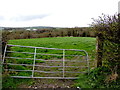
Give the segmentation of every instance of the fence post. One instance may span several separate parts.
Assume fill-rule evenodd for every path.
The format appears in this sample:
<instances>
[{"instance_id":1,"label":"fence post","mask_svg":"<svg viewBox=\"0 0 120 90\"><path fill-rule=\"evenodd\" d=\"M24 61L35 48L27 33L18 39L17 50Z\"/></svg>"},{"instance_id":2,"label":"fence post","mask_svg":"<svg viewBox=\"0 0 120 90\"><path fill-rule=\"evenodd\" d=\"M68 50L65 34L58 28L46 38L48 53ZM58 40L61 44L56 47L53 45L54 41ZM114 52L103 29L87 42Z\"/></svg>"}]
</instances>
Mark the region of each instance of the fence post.
<instances>
[{"instance_id":1,"label":"fence post","mask_svg":"<svg viewBox=\"0 0 120 90\"><path fill-rule=\"evenodd\" d=\"M65 49L63 49L63 79L65 75L64 76L65 72Z\"/></svg>"},{"instance_id":2,"label":"fence post","mask_svg":"<svg viewBox=\"0 0 120 90\"><path fill-rule=\"evenodd\" d=\"M3 62L1 63L4 63L6 51L7 49L7 43L4 50L3 58Z\"/></svg>"},{"instance_id":3,"label":"fence post","mask_svg":"<svg viewBox=\"0 0 120 90\"><path fill-rule=\"evenodd\" d=\"M32 74L32 78L34 75L34 71L35 65L36 53L36 48L35 46L34 56L33 67Z\"/></svg>"}]
</instances>

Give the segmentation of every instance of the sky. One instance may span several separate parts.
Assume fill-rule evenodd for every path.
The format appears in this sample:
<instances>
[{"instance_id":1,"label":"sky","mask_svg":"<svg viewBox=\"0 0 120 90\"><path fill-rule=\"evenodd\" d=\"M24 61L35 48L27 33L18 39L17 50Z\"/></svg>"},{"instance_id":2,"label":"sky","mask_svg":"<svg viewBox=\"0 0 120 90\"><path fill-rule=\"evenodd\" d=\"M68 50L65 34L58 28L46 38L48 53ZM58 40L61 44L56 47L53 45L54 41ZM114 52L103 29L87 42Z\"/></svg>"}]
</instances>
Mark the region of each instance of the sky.
<instances>
[{"instance_id":1,"label":"sky","mask_svg":"<svg viewBox=\"0 0 120 90\"><path fill-rule=\"evenodd\" d=\"M91 24L93 20L90 18L94 18L96 19L104 13L104 14L109 15L113 15L117 13L118 13L118 4L119 0L0 0L0 26L5 27L19 27L38 26L42 26L61 27L86 27L90 25L88 24Z\"/></svg>"}]
</instances>

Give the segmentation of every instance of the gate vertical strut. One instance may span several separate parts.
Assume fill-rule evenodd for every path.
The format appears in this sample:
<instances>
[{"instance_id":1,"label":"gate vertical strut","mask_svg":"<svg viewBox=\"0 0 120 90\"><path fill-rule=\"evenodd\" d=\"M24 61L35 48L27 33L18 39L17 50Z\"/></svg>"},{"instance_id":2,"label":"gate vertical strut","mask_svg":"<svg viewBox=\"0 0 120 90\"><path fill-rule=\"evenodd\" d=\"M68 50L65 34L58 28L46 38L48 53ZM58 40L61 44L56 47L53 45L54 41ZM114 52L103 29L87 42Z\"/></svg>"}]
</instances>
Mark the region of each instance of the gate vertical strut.
<instances>
[{"instance_id":1,"label":"gate vertical strut","mask_svg":"<svg viewBox=\"0 0 120 90\"><path fill-rule=\"evenodd\" d=\"M65 71L65 49L63 49L63 79L64 77L65 72L64 74Z\"/></svg>"},{"instance_id":2,"label":"gate vertical strut","mask_svg":"<svg viewBox=\"0 0 120 90\"><path fill-rule=\"evenodd\" d=\"M34 71L35 65L36 53L36 48L35 46L34 58L33 65L32 76L33 78L34 74Z\"/></svg>"}]
</instances>

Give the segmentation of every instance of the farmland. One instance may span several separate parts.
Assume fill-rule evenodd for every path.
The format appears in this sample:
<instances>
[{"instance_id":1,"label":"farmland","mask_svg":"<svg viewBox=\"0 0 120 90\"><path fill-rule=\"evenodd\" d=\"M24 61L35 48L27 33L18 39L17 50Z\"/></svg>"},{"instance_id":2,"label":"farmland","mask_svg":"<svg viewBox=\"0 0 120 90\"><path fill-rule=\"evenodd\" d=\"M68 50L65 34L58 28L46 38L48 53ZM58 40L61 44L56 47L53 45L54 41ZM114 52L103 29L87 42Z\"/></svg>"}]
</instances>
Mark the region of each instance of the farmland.
<instances>
[{"instance_id":1,"label":"farmland","mask_svg":"<svg viewBox=\"0 0 120 90\"><path fill-rule=\"evenodd\" d=\"M95 38L87 37L56 37L52 38L44 38L28 39L9 40L8 44L18 45L29 46L43 47L52 48L68 49L75 49L86 50L88 52L90 61L90 66L93 67L94 67L94 60L95 56L94 58L95 52ZM25 55L21 54L17 55L18 54L14 54L15 57L19 57L18 56L22 57L24 56L26 58L31 56L28 56L24 54ZM20 50L20 48L12 48L16 51ZM53 52L48 52L51 53L58 53L55 51L51 51ZM22 51L26 51L26 49L21 49ZM24 69L24 67L18 67L16 68L20 68ZM47 57L43 57L43 59L47 59ZM28 51L32 52L30 51L33 51L29 49ZM22 75L26 73L21 73ZM19 62L21 62L20 59ZM29 63L31 63L30 61ZM41 63L43 63L42 61ZM72 82L73 84L73 81Z\"/></svg>"},{"instance_id":2,"label":"farmland","mask_svg":"<svg viewBox=\"0 0 120 90\"><path fill-rule=\"evenodd\" d=\"M25 39L11 40L10 39L9 44L17 45L30 46L43 47L52 48L67 49L75 49L84 50L88 52L90 61L92 61L94 60L95 56L95 44L96 40L95 38L87 37L54 37L52 38L43 38L29 39ZM52 53L56 53L56 51L52 51L54 52L49 52ZM92 65L93 63L94 64L94 62L92 62L91 65L94 66L94 65ZM24 49L23 51L25 51Z\"/></svg>"},{"instance_id":3,"label":"farmland","mask_svg":"<svg viewBox=\"0 0 120 90\"><path fill-rule=\"evenodd\" d=\"M69 49L76 49L85 50L89 53L91 54L93 49L94 51L95 49L95 38L87 37L54 37L52 38L43 38L29 39L21 39L13 40L9 40L8 44L18 45L31 46L41 47L54 48Z\"/></svg>"}]
</instances>

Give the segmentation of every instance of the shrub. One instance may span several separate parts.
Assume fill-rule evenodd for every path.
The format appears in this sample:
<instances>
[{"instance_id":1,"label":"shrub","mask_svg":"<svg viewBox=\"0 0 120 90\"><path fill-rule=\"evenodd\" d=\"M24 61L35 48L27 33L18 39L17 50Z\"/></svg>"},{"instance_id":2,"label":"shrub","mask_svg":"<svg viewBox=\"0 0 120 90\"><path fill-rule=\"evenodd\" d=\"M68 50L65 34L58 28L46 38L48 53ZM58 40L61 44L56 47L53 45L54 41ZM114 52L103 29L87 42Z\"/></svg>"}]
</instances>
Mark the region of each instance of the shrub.
<instances>
[{"instance_id":1,"label":"shrub","mask_svg":"<svg viewBox=\"0 0 120 90\"><path fill-rule=\"evenodd\" d=\"M98 36L100 44L99 42L99 46L97 54L98 52L99 56L98 54L98 60L100 57L101 61L99 62L103 61L103 65L104 65L108 66L111 70L111 71L113 74L118 73L120 76L120 70L119 72L120 66L120 53L119 55L120 51L120 17L119 13L118 15L108 16L110 15L104 15L104 14L100 17L98 18L100 19L95 20L94 18L94 21L92 25L95 31L97 36Z\"/></svg>"}]
</instances>

